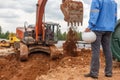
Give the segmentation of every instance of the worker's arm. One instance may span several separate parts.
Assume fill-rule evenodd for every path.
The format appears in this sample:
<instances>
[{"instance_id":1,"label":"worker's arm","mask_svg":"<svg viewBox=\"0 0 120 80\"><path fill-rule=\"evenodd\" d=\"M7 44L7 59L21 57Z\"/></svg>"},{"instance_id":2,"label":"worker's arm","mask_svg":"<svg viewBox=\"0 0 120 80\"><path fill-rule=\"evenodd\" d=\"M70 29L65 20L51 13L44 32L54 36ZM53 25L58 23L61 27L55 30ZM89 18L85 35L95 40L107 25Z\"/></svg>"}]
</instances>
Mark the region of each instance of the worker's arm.
<instances>
[{"instance_id":1,"label":"worker's arm","mask_svg":"<svg viewBox=\"0 0 120 80\"><path fill-rule=\"evenodd\" d=\"M95 26L98 18L99 14L102 4L103 3L98 0L92 0L91 8L90 13L89 25L88 28L90 29Z\"/></svg>"}]
</instances>

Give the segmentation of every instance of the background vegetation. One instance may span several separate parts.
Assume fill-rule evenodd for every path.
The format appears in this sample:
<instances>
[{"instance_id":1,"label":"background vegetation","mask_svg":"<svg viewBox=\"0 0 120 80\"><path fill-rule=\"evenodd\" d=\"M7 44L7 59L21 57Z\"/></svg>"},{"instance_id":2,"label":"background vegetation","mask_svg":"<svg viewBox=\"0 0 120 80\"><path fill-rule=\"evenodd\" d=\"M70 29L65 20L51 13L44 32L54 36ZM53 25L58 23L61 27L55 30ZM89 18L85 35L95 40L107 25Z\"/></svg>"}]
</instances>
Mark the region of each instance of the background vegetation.
<instances>
[{"instance_id":1,"label":"background vegetation","mask_svg":"<svg viewBox=\"0 0 120 80\"><path fill-rule=\"evenodd\" d=\"M5 32L2 32L2 27L0 25L0 39L8 39L9 34L10 32L9 31ZM58 35L58 40L66 40L67 32L63 32L62 34L61 30L59 30ZM78 39L82 39L80 38L81 36L80 37L81 33L81 32L77 32L78 38Z\"/></svg>"},{"instance_id":2,"label":"background vegetation","mask_svg":"<svg viewBox=\"0 0 120 80\"><path fill-rule=\"evenodd\" d=\"M2 32L2 27L0 25L0 39L8 39L9 33L9 31L5 32L6 33Z\"/></svg>"}]
</instances>

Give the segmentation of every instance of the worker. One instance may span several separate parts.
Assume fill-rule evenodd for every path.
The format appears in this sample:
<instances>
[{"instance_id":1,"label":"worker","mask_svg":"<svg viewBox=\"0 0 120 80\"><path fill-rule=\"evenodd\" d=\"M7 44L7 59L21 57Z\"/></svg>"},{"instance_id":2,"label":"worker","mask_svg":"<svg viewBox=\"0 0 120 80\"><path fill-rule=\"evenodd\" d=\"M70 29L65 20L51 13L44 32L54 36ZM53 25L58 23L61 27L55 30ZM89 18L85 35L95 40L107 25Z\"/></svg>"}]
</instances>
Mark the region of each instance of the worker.
<instances>
[{"instance_id":1,"label":"worker","mask_svg":"<svg viewBox=\"0 0 120 80\"><path fill-rule=\"evenodd\" d=\"M115 0L92 0L91 8L90 11L90 15L89 24L87 28L86 27L85 32L93 31L96 35L97 37L95 41L96 42L91 43L92 52L92 56L90 68L90 72L89 73L84 75L85 77L98 78L99 70L100 63L99 62L100 49L100 45L102 45L104 56L105 54L105 70L104 70L106 78L107 77L112 77L112 56L110 48L110 42L111 34L114 30L117 19L117 2L116 4Z\"/></svg>"}]
</instances>

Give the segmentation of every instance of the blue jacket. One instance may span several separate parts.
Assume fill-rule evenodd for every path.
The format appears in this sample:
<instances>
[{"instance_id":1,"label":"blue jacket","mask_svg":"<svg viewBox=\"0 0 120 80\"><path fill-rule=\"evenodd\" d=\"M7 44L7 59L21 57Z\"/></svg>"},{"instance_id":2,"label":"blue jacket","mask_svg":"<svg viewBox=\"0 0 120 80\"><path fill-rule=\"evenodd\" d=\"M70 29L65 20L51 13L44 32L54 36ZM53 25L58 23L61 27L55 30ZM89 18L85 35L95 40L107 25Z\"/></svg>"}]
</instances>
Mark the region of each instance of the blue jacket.
<instances>
[{"instance_id":1,"label":"blue jacket","mask_svg":"<svg viewBox=\"0 0 120 80\"><path fill-rule=\"evenodd\" d=\"M90 13L89 26L88 26L91 30L102 31L114 31L115 26L117 19L117 3L113 0L92 0L91 8Z\"/></svg>"}]
</instances>

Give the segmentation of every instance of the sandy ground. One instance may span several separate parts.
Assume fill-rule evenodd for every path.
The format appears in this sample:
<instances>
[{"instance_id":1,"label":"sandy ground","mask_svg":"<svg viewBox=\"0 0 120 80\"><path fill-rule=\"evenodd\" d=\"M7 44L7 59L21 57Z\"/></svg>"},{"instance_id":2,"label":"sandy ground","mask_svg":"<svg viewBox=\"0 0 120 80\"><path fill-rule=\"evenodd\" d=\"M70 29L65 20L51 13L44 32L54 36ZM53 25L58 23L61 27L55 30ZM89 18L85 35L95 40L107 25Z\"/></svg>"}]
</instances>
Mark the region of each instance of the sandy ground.
<instances>
[{"instance_id":1,"label":"sandy ground","mask_svg":"<svg viewBox=\"0 0 120 80\"><path fill-rule=\"evenodd\" d=\"M50 59L49 55L46 55L48 54L38 52L33 54L29 55L29 60L26 62L20 62L19 59L19 55L14 53L15 54L10 54L6 56L0 56L0 80L94 80L91 78L85 78L84 75L85 74L89 72L89 67L91 56L91 52L88 48L87 50L83 49L77 54L80 54L76 57L67 56L61 59L53 60ZM120 80L120 63L118 62L114 62L113 60L113 76L112 78L108 78L104 76L104 57L101 51L100 57L100 61L101 63L99 76L98 80Z\"/></svg>"}]
</instances>

